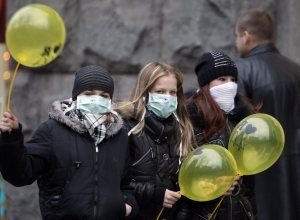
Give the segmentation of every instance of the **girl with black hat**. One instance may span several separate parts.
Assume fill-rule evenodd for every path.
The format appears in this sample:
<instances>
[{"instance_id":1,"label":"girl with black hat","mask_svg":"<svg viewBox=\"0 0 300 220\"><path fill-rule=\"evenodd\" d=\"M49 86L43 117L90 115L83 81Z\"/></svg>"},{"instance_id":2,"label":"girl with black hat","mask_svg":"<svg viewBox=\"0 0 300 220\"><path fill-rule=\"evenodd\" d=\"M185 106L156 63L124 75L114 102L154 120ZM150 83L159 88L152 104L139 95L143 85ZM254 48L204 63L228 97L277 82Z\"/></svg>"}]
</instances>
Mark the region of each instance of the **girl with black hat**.
<instances>
[{"instance_id":1,"label":"girl with black hat","mask_svg":"<svg viewBox=\"0 0 300 220\"><path fill-rule=\"evenodd\" d=\"M185 157L192 147L192 139L193 133L192 126L188 118L184 102L182 83L182 74L172 66L161 62L152 62L143 67L139 74L133 90L130 97L130 101L125 103L120 104L120 111L126 120L126 124L131 141L132 169L132 179L130 185L134 187L140 210L137 219L147 220L164 219L171 220L175 218L176 204L180 197L177 181L177 177L180 163L183 157Z\"/></svg>"},{"instance_id":2,"label":"girl with black hat","mask_svg":"<svg viewBox=\"0 0 300 220\"><path fill-rule=\"evenodd\" d=\"M4 179L16 186L28 185L37 180L39 188L39 200L42 217L47 220L66 219L78 220L87 219L126 219L134 218L137 211L137 204L128 185L127 176L129 165L129 149L127 132L122 128L124 120L110 107L114 89L114 82L108 71L99 66L90 65L77 70L71 98L67 100L54 102L47 121L41 124L29 142L23 143L22 127L15 115L10 112L5 112L0 121L0 169Z\"/></svg>"},{"instance_id":3,"label":"girl with black hat","mask_svg":"<svg viewBox=\"0 0 300 220\"><path fill-rule=\"evenodd\" d=\"M204 144L216 144L227 148L227 146L231 132L235 125L247 116L257 111L259 106L255 108L249 104L247 100L237 95L237 82L238 72L236 66L229 56L219 51L211 51L213 52L204 53L199 60L195 68L195 72L198 80L199 89L187 99L187 108L194 128L197 145L200 146ZM180 211L176 220L202 220L206 219L225 220L251 220L255 219L254 185L253 176L246 176L248 177L237 178L230 189L225 194L225 198L219 207L220 198L211 201L203 202L193 201L183 197L180 206Z\"/></svg>"}]
</instances>

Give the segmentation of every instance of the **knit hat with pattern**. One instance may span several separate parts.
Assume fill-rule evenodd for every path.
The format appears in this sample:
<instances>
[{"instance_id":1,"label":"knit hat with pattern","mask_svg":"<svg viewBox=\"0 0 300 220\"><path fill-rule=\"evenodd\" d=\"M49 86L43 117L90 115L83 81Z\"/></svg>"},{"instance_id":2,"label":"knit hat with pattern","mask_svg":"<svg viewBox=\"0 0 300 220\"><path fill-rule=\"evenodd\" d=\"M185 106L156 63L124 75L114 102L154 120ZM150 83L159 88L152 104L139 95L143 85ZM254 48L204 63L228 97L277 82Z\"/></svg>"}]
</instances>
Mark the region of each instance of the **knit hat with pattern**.
<instances>
[{"instance_id":1,"label":"knit hat with pattern","mask_svg":"<svg viewBox=\"0 0 300 220\"><path fill-rule=\"evenodd\" d=\"M76 100L77 96L81 93L88 90L100 90L108 93L112 99L114 88L114 83L112 78L109 72L105 69L99 66L95 65L89 65L84 67L83 67L76 71L75 76L74 84L72 92L72 100Z\"/></svg>"},{"instance_id":2,"label":"knit hat with pattern","mask_svg":"<svg viewBox=\"0 0 300 220\"><path fill-rule=\"evenodd\" d=\"M230 57L222 52L218 51L212 51L203 54L198 61L194 69L197 76L199 86L201 87L209 83L213 80L219 77L224 76L233 76L237 81L238 72L235 64Z\"/></svg>"}]
</instances>

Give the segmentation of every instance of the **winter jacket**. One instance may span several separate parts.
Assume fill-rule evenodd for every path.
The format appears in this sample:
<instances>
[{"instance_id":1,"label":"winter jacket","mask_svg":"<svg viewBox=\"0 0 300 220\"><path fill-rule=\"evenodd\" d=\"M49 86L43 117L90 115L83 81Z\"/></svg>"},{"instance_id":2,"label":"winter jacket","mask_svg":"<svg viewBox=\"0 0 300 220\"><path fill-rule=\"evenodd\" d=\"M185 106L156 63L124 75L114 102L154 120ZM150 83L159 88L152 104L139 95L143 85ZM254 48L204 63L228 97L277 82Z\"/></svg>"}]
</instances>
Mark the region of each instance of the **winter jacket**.
<instances>
[{"instance_id":1,"label":"winter jacket","mask_svg":"<svg viewBox=\"0 0 300 220\"><path fill-rule=\"evenodd\" d=\"M125 219L125 202L129 204L133 207L132 218L137 208L135 199L126 183L126 174L129 167L129 149L127 133L122 128L122 119L116 116L115 120L116 122L107 127L106 138L96 147L93 140L88 134L84 126L64 115L59 102L55 102L50 113L50 119L40 125L29 141L24 144L21 129L17 130L13 130L10 134L6 133L1 134L0 141L0 168L5 180L16 186L22 186L30 184L37 180L39 191L39 199L40 207L43 219L48 220L56 220L61 219L76 220L91 219L95 220L106 219L112 220Z\"/></svg>"},{"instance_id":2,"label":"winter jacket","mask_svg":"<svg viewBox=\"0 0 300 220\"><path fill-rule=\"evenodd\" d=\"M282 153L278 161L267 170L255 175L255 182L258 212L259 219L268 220L275 219L279 220L294 219L300 219L300 163L299 165L300 157L300 66L279 53L273 44L262 44L253 49L246 58L237 60L236 63L239 74L239 92L250 97L254 103L261 102L263 104L261 112L269 114L275 117L281 124L284 130L285 136L285 145Z\"/></svg>"},{"instance_id":3,"label":"winter jacket","mask_svg":"<svg viewBox=\"0 0 300 220\"><path fill-rule=\"evenodd\" d=\"M178 191L177 178L177 173L179 166L179 157L175 154L176 125L176 121L173 115L168 118L163 120L158 118L148 111L145 117L145 127L143 133L140 135L130 134L131 144L130 148L132 161L132 180L130 184L135 190L135 194L139 204L140 212L136 219L149 220L155 220L162 208L166 188L173 191ZM170 220L174 219L173 214L175 207L171 209L164 208L161 218ZM135 126L137 122L132 119L127 121L127 127L129 130Z\"/></svg>"},{"instance_id":4,"label":"winter jacket","mask_svg":"<svg viewBox=\"0 0 300 220\"><path fill-rule=\"evenodd\" d=\"M244 176L240 181L240 192L234 196L227 196L225 197L216 213L212 219L217 220L253 220L256 212L255 210L254 191L254 182L252 176ZM196 105L192 103L187 106L194 129L198 146L205 144L213 144L220 145L220 147L227 147L231 132L236 124L251 113L249 109L236 97L235 104L236 106L234 110L225 115L226 119L226 124L224 132L220 133L216 133L210 136L208 141L203 141L202 133L204 125L203 119L198 112ZM221 197L210 201L200 202L191 200L185 197L182 197L180 202L178 215L176 220L207 220L217 206L221 198Z\"/></svg>"}]
</instances>

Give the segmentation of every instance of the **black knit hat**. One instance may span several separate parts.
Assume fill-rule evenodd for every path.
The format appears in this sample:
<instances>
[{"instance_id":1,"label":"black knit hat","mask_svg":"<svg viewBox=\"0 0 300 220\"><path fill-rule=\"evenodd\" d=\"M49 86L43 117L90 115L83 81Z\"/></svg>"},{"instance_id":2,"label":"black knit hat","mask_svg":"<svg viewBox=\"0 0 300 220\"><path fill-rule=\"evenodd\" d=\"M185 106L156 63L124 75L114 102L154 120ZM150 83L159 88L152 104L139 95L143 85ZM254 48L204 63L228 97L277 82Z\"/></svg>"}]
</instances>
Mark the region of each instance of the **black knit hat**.
<instances>
[{"instance_id":1,"label":"black knit hat","mask_svg":"<svg viewBox=\"0 0 300 220\"><path fill-rule=\"evenodd\" d=\"M201 87L209 83L213 80L221 76L233 76L237 81L238 72L235 64L230 57L222 52L218 51L212 51L203 54L198 61L194 69L197 76L198 82L200 87Z\"/></svg>"},{"instance_id":2,"label":"black knit hat","mask_svg":"<svg viewBox=\"0 0 300 220\"><path fill-rule=\"evenodd\" d=\"M79 69L75 74L74 87L73 85L72 96L72 100L76 100L77 96L81 93L88 90L100 90L108 93L112 99L114 88L114 83L112 78L109 72L105 69L99 66L95 65L89 65Z\"/></svg>"}]
</instances>

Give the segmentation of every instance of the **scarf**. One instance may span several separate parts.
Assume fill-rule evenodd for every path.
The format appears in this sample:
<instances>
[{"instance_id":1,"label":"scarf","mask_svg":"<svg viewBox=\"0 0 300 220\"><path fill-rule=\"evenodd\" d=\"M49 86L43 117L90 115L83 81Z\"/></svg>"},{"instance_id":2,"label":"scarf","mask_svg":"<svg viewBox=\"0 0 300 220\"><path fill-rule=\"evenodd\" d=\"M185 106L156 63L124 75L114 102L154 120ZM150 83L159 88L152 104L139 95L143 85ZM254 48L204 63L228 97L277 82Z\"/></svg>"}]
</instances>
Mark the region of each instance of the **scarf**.
<instances>
[{"instance_id":1,"label":"scarf","mask_svg":"<svg viewBox=\"0 0 300 220\"><path fill-rule=\"evenodd\" d=\"M87 130L89 134L93 139L95 143L95 146L99 146L97 145L105 138L106 132L106 125L105 123L107 119L107 115L105 114L97 114L83 113L77 109L76 108L76 101L72 101L71 103L65 102L62 103L62 109L65 115L70 118L70 119L79 121ZM111 116L112 122L114 122L114 118L112 117Z\"/></svg>"}]
</instances>

